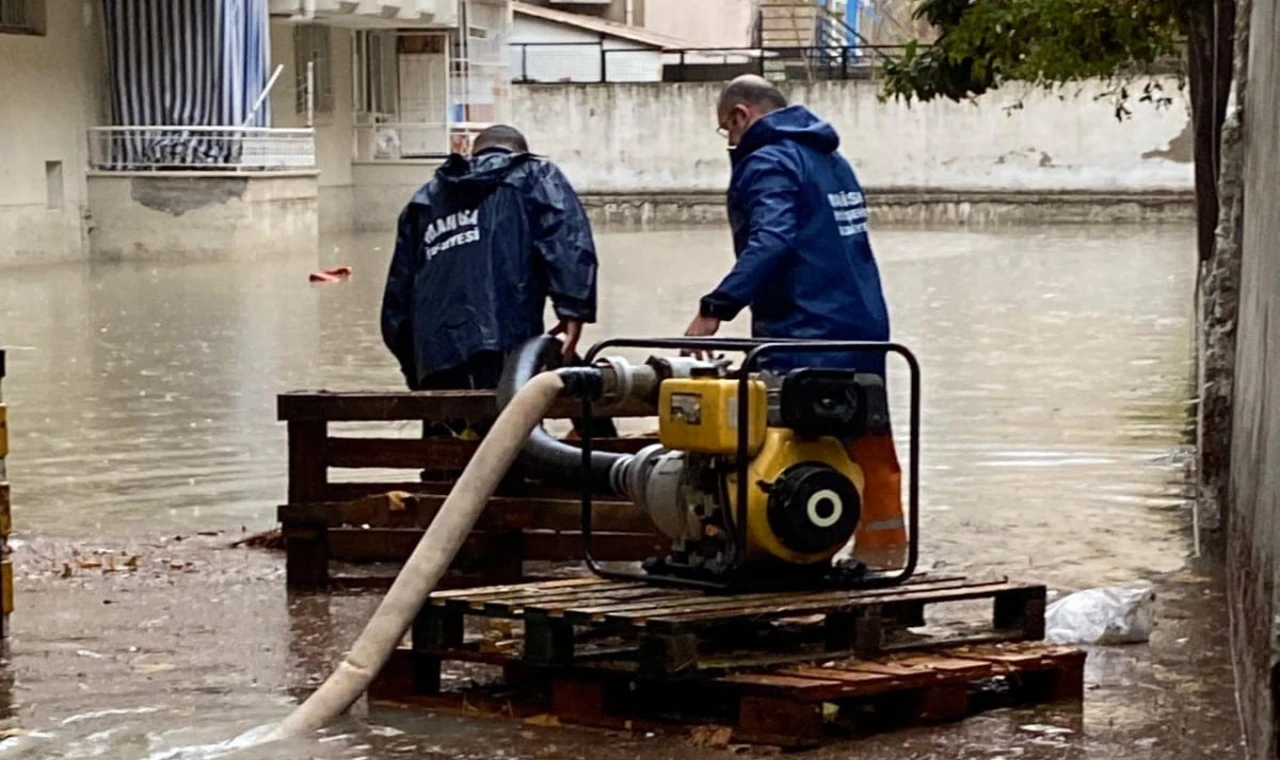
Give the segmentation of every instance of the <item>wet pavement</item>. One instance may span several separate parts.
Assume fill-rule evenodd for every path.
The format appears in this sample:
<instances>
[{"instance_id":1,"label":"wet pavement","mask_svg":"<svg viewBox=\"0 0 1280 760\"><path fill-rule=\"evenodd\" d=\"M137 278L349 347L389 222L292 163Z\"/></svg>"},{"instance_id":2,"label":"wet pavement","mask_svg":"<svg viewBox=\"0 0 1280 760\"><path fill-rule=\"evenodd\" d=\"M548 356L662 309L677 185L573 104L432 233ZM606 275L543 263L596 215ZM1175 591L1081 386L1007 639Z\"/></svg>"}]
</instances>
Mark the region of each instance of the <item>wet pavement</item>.
<instances>
[{"instance_id":1,"label":"wet pavement","mask_svg":"<svg viewBox=\"0 0 1280 760\"><path fill-rule=\"evenodd\" d=\"M693 748L683 736L630 736L387 711L348 720L315 742L242 750L224 743L286 714L297 696L324 676L377 601L376 597L288 596L280 556L227 546L237 537L269 527L284 490L284 431L274 420L274 394L295 388L397 388L399 376L380 343L375 319L389 242L378 236L329 240L321 254L256 264L99 264L0 271L0 341L11 350L5 390L11 416L19 610L0 686L0 760L10 757L203 758L369 757L724 758L725 751ZM1090 656L1084 709L1003 710L937 729L896 732L814 751L811 758L1233 758L1238 751L1221 584L1191 564L1185 498L1194 244L1189 227L1076 227L993 231L879 230L875 237L898 339L917 351L925 371L922 471L924 566L949 572L1002 573L1068 590L1107 584L1150 582L1157 588L1159 626L1150 645L1094 649ZM601 233L601 321L587 337L677 334L730 260L726 230ZM305 276L318 265L352 264L356 277L343 284L311 286Z\"/></svg>"}]
</instances>

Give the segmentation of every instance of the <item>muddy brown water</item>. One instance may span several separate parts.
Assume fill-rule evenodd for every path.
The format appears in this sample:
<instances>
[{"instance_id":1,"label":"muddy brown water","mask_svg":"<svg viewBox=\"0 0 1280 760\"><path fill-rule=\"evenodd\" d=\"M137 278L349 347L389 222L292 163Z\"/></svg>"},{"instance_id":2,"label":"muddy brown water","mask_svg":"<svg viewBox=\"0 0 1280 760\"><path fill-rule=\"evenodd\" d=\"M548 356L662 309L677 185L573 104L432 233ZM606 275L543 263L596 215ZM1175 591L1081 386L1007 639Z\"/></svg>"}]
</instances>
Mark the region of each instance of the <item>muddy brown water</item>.
<instances>
[{"instance_id":1,"label":"muddy brown water","mask_svg":"<svg viewBox=\"0 0 1280 760\"><path fill-rule=\"evenodd\" d=\"M20 537L17 629L0 676L0 758L408 757L609 758L724 757L724 752L692 748L682 736L626 736L381 710L345 721L314 742L244 749L227 740L284 716L300 692L323 676L371 610L377 598L286 595L278 556L224 547L241 533L267 528L284 491L284 431L274 418L274 394L295 388L395 388L400 380L379 339L376 314L389 247L385 235L328 238L320 253L258 263L95 264L0 271L0 341L11 350L4 392L11 407L12 449L8 464ZM924 567L971 573L1004 573L1067 590L1107 584L1154 583L1159 594L1159 627L1150 645L1092 650L1085 707L999 711L944 728L887 734L818 751L812 757L964 758L1231 758L1238 752L1220 583L1192 569L1185 503L1194 240L1184 227L1054 227L987 231L882 229L875 234L897 338L917 352L925 369L922 474ZM709 228L601 233L601 321L587 337L678 334L729 262L727 231ZM318 286L306 282L312 268L349 263L357 273L348 283Z\"/></svg>"}]
</instances>

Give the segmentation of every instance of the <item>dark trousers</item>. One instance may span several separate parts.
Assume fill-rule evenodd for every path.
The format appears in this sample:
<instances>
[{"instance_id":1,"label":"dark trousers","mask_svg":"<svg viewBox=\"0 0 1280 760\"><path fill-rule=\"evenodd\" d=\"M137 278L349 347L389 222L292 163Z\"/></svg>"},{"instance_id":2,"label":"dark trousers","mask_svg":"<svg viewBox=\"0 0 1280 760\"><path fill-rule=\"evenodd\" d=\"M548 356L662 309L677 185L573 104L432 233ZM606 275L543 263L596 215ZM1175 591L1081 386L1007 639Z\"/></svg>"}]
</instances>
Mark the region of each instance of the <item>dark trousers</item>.
<instances>
[{"instance_id":1,"label":"dark trousers","mask_svg":"<svg viewBox=\"0 0 1280 760\"><path fill-rule=\"evenodd\" d=\"M417 390L429 391L436 390L491 390L497 387L503 368L503 354L493 351L474 354L463 365L427 375L418 385ZM424 421L423 438L460 436L468 427L478 435L483 436L492 424L490 420L450 420L432 422Z\"/></svg>"}]
</instances>

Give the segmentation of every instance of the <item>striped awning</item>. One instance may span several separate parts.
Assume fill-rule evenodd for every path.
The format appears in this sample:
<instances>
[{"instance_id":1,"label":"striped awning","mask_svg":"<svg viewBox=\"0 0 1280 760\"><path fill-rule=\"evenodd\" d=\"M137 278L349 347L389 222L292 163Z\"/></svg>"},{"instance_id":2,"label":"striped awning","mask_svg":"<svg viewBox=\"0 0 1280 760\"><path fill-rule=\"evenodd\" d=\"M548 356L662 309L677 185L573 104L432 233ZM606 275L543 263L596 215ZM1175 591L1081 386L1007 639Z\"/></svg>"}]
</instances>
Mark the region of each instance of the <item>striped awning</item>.
<instances>
[{"instance_id":1,"label":"striped awning","mask_svg":"<svg viewBox=\"0 0 1280 760\"><path fill-rule=\"evenodd\" d=\"M103 0L113 126L260 127L269 125L268 98L254 109L267 83L270 50L268 0ZM151 132L115 147L127 155L113 156L113 162L177 165L228 162L228 152L238 149L233 139L194 138L190 129L168 134Z\"/></svg>"}]
</instances>

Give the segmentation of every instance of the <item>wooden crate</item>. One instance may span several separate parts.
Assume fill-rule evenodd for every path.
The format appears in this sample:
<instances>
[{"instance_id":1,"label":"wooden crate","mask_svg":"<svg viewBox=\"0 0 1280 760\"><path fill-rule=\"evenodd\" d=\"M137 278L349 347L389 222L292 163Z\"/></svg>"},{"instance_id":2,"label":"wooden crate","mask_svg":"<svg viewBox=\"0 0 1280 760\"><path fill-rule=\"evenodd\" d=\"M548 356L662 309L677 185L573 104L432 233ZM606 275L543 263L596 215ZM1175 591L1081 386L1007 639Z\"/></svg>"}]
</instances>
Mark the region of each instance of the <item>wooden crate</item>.
<instances>
[{"instance_id":1,"label":"wooden crate","mask_svg":"<svg viewBox=\"0 0 1280 760\"><path fill-rule=\"evenodd\" d=\"M433 593L416 619L411 636L416 692L437 693L444 661L456 661L535 667L571 668L605 659L642 680L694 680L747 668L768 668L845 656L870 657L897 650L1035 640L1043 637L1046 587L999 580L984 582L957 577L917 577L902 586L878 589L722 595L586 577ZM992 615L979 627L897 641L890 633L923 624L926 607L965 601L989 602ZM469 618L494 618L521 625L521 635L503 648L495 649L485 640L467 642L464 637Z\"/></svg>"},{"instance_id":2,"label":"wooden crate","mask_svg":"<svg viewBox=\"0 0 1280 760\"><path fill-rule=\"evenodd\" d=\"M1082 699L1084 652L1034 643L1043 633L1044 587L1003 581L985 583L941 577L920 579L892 590L718 596L585 578L436 593L415 623L411 647L399 649L370 689L371 699L385 703L517 717L549 714L561 723L643 730L689 724L722 726L724 740L805 747L829 736L956 719L998 706ZM986 630L892 642L885 629L921 623L923 606L969 599L991 600L992 617ZM502 667L501 682L442 689L441 665L448 660ZM502 619L500 637L466 635L468 617ZM816 613L822 618L779 629L771 624ZM773 627L774 636L752 636Z\"/></svg>"},{"instance_id":3,"label":"wooden crate","mask_svg":"<svg viewBox=\"0 0 1280 760\"><path fill-rule=\"evenodd\" d=\"M286 548L288 585L294 589L388 584L390 577L344 577L331 574L330 562L399 562L406 559L479 444L475 441L343 435L331 431L332 422L409 422L416 429L421 420L490 419L497 413L493 394L486 391L368 393L295 392L278 396L278 417L287 424L289 444L288 503L277 509ZM500 486L458 559L445 585L453 587L519 581L526 561L572 561L581 555L579 495L563 484L543 483L517 466ZM598 532L593 545L598 558L608 561L635 561L666 552L667 542L655 533L650 522L627 503L602 500L595 502ZM331 470L336 469L397 469L410 471L410 478L367 482L333 480ZM593 444L601 451L634 452L654 441L649 437L597 439ZM599 409L601 416L638 417L650 412L644 406L624 405ZM581 410L578 401L556 404L547 419L569 419ZM429 471L432 478L424 483L418 472ZM388 497L388 493L407 494L412 498Z\"/></svg>"}]
</instances>

